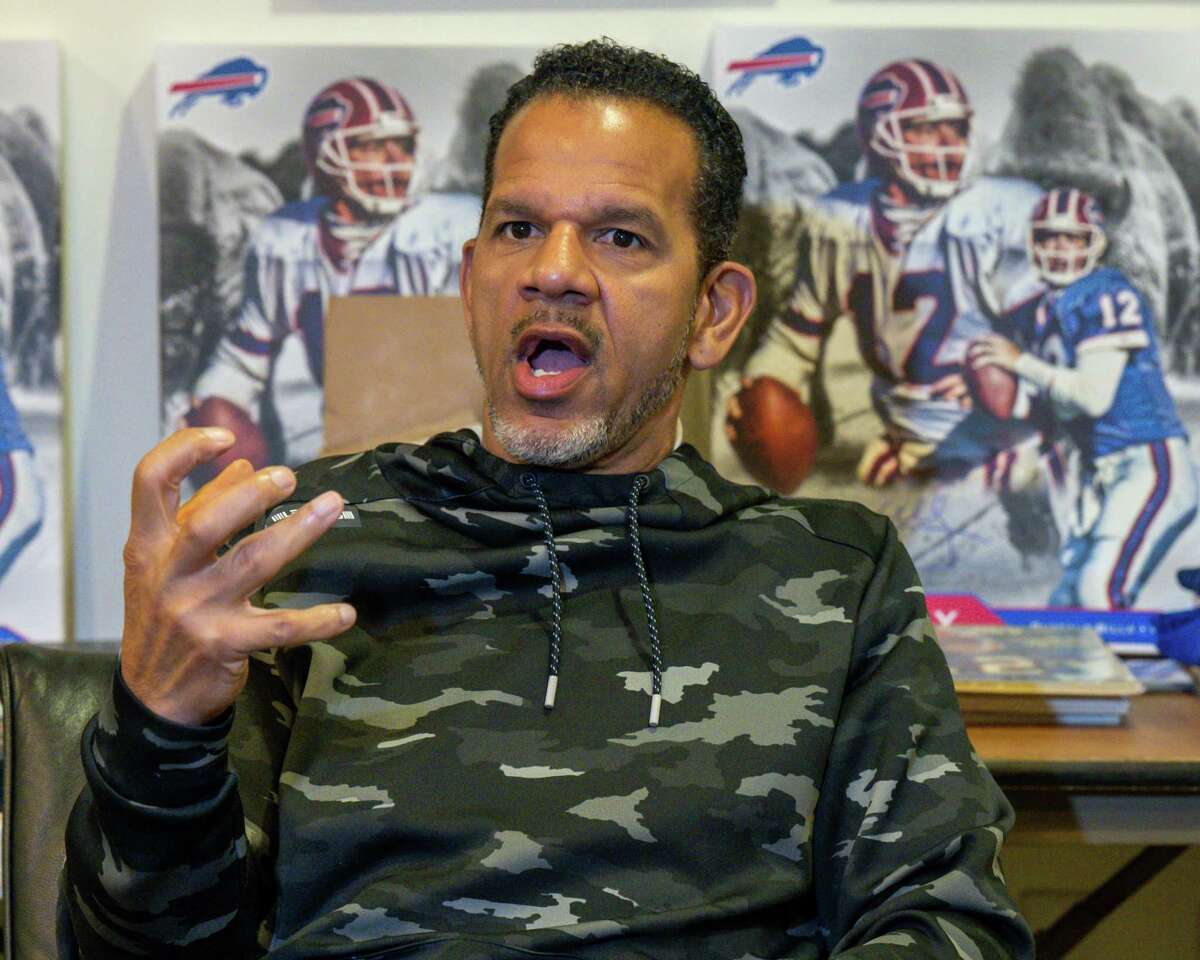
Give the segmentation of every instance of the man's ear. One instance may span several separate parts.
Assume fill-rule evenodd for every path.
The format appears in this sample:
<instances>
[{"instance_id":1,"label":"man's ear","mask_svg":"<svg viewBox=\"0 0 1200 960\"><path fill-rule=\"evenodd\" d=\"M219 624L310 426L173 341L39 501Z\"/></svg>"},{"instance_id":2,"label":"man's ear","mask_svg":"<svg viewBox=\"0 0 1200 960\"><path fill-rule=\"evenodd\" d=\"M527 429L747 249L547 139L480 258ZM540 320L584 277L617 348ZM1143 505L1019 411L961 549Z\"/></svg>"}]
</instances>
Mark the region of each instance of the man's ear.
<instances>
[{"instance_id":1,"label":"man's ear","mask_svg":"<svg viewBox=\"0 0 1200 960\"><path fill-rule=\"evenodd\" d=\"M712 268L702 282L693 323L693 334L688 356L692 369L708 369L714 367L726 356L753 309L756 301L756 282L752 271L742 264L731 261L723 261Z\"/></svg>"},{"instance_id":2,"label":"man's ear","mask_svg":"<svg viewBox=\"0 0 1200 960\"><path fill-rule=\"evenodd\" d=\"M472 319L471 288L470 282L473 265L473 255L476 242L474 237L465 242L462 249L461 262L459 274L459 290L465 318L469 333L473 324Z\"/></svg>"}]
</instances>

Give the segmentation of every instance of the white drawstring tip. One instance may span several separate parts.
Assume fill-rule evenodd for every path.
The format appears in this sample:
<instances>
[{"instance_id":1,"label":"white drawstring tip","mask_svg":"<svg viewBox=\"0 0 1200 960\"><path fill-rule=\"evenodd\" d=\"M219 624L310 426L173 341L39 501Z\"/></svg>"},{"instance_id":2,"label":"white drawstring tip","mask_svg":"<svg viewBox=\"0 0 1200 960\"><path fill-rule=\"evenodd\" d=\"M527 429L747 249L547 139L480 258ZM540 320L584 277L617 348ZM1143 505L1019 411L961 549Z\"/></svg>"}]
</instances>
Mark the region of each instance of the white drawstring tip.
<instances>
[{"instance_id":1,"label":"white drawstring tip","mask_svg":"<svg viewBox=\"0 0 1200 960\"><path fill-rule=\"evenodd\" d=\"M554 708L558 681L558 677L555 673L548 677L544 706L548 710Z\"/></svg>"},{"instance_id":2,"label":"white drawstring tip","mask_svg":"<svg viewBox=\"0 0 1200 960\"><path fill-rule=\"evenodd\" d=\"M660 693L653 693L652 695L649 722L649 726L653 727L657 727L659 723L662 697Z\"/></svg>"}]
</instances>

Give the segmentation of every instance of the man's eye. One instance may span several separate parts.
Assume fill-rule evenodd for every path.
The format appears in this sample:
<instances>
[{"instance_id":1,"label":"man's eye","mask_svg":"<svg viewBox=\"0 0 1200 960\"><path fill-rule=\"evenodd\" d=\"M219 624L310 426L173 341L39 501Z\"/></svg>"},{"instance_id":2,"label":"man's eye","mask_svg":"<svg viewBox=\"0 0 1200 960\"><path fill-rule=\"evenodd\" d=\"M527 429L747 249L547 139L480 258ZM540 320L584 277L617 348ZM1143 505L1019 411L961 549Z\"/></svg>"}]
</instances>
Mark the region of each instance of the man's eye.
<instances>
[{"instance_id":1,"label":"man's eye","mask_svg":"<svg viewBox=\"0 0 1200 960\"><path fill-rule=\"evenodd\" d=\"M530 222L519 221L505 223L501 228L500 233L509 238L517 240L522 240L530 238L533 233L533 226Z\"/></svg>"},{"instance_id":2,"label":"man's eye","mask_svg":"<svg viewBox=\"0 0 1200 960\"><path fill-rule=\"evenodd\" d=\"M645 243L639 235L630 231L618 228L614 228L601 234L600 239L622 249L629 249L636 246L644 247Z\"/></svg>"}]
</instances>

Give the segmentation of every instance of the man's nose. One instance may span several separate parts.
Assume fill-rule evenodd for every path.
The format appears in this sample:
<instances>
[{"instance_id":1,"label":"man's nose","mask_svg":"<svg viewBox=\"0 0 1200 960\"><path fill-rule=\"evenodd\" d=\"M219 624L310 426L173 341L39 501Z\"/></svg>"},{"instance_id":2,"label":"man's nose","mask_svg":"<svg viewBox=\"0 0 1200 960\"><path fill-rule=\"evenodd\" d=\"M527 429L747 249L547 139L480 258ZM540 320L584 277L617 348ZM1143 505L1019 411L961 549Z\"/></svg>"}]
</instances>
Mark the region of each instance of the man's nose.
<instances>
[{"instance_id":1,"label":"man's nose","mask_svg":"<svg viewBox=\"0 0 1200 960\"><path fill-rule=\"evenodd\" d=\"M379 154L379 160L385 163L400 163L407 160L413 156L413 149L415 145L406 138L398 137L388 137L379 140L377 147Z\"/></svg>"},{"instance_id":2,"label":"man's nose","mask_svg":"<svg viewBox=\"0 0 1200 960\"><path fill-rule=\"evenodd\" d=\"M937 134L936 139L939 145L958 145L962 139L961 131L956 121L948 120L943 120L938 123L936 129Z\"/></svg>"},{"instance_id":3,"label":"man's nose","mask_svg":"<svg viewBox=\"0 0 1200 960\"><path fill-rule=\"evenodd\" d=\"M522 291L526 299L563 300L575 303L586 303L598 297L598 287L578 229L572 225L560 224L551 228L544 240L535 248Z\"/></svg>"}]
</instances>

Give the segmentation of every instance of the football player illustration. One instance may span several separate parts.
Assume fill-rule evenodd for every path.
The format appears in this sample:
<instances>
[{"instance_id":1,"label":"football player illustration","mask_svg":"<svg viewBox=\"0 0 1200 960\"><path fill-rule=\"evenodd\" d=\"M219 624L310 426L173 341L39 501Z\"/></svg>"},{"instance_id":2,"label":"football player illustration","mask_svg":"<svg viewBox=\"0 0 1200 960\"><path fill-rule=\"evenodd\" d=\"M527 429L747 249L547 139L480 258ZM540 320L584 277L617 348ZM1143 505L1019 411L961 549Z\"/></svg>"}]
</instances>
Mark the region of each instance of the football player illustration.
<instances>
[{"instance_id":1,"label":"football player illustration","mask_svg":"<svg viewBox=\"0 0 1200 960\"><path fill-rule=\"evenodd\" d=\"M5 575L19 554L40 530L44 511L43 495L35 467L32 445L22 426L18 412L9 395L3 361L0 357L0 581Z\"/></svg>"},{"instance_id":2,"label":"football player illustration","mask_svg":"<svg viewBox=\"0 0 1200 960\"><path fill-rule=\"evenodd\" d=\"M419 126L406 99L383 82L361 77L340 80L321 90L304 111L301 140L314 192L309 199L289 203L264 219L249 246L244 266L244 298L237 321L217 346L213 359L194 385L189 424L231 426L240 440L215 469L240 456L259 466L271 461L295 464L318 456L321 447L325 317L331 297L363 294L456 295L461 246L475 232L480 210L477 196L417 192Z\"/></svg>"},{"instance_id":3,"label":"football player illustration","mask_svg":"<svg viewBox=\"0 0 1200 960\"><path fill-rule=\"evenodd\" d=\"M727 434L736 450L764 386L795 393L789 404L808 404L828 432L828 405L820 373L832 325L844 316L853 321L860 355L872 374L871 403L882 424L882 434L865 446L856 472L862 483L880 487L908 475L956 478L1014 444L1026 430L1019 424L1001 422L972 406L963 375L967 343L992 329L996 318L1039 289L1025 249L1025 225L1041 191L1024 180L972 175L972 108L963 86L952 72L925 60L907 59L888 64L869 78L859 97L856 123L868 177L841 184L823 196L802 201L800 234L794 286L784 314L773 318L742 372L742 388L727 405ZM786 493L799 479L785 470L772 477L769 469L756 478Z\"/></svg>"},{"instance_id":4,"label":"football player illustration","mask_svg":"<svg viewBox=\"0 0 1200 960\"><path fill-rule=\"evenodd\" d=\"M6 372L7 360L3 348L7 332L12 330L10 313L14 300L11 242L8 231L0 220L0 581L4 578L22 551L41 529L44 511L43 492L35 465L33 448L8 389Z\"/></svg>"},{"instance_id":5,"label":"football player illustration","mask_svg":"<svg viewBox=\"0 0 1200 960\"><path fill-rule=\"evenodd\" d=\"M1185 431L1164 381L1150 303L1120 270L1099 264L1107 243L1101 213L1093 198L1077 189L1059 188L1049 191L1034 209L1028 233L1032 260L1048 287L1043 295L1012 314L1013 341L993 332L970 346L968 357L972 369L994 366L1010 372L1035 391L1035 405L1069 438L1079 457L1079 487L1075 494L1069 536L1062 553L1062 578L1049 599L1049 605L1109 609L1133 607L1142 587L1197 513L1198 482Z\"/></svg>"}]
</instances>

